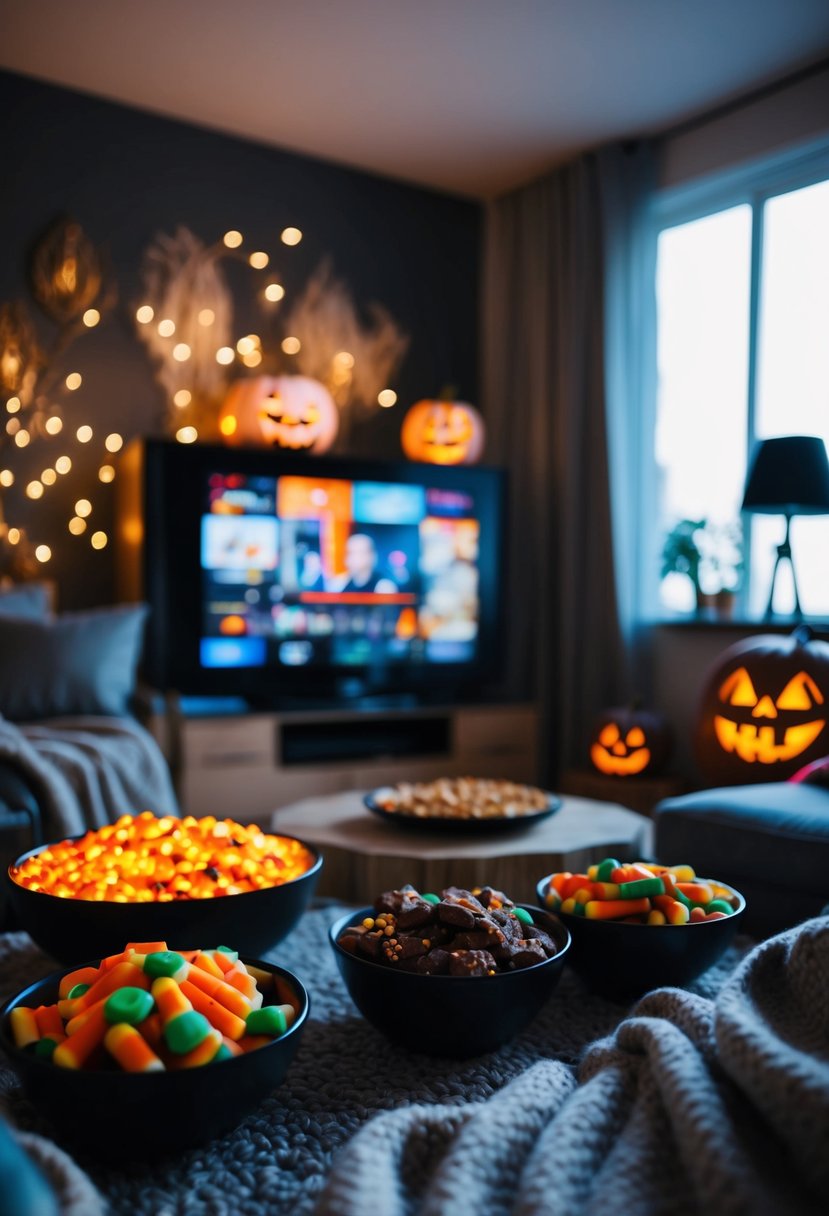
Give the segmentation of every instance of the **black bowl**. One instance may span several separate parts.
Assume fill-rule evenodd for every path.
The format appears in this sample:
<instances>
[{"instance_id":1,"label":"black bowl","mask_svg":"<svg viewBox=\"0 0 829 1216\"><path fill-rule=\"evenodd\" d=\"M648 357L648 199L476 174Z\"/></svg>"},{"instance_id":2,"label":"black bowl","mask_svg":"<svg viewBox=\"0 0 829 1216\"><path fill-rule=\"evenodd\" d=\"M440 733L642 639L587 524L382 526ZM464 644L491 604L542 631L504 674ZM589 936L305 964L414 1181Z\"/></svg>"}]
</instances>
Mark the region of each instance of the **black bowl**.
<instances>
[{"instance_id":1,"label":"black bowl","mask_svg":"<svg viewBox=\"0 0 829 1216\"><path fill-rule=\"evenodd\" d=\"M375 790L365 795L363 801L368 810L385 821L399 827L428 833L476 835L514 831L530 827L554 814L562 805L560 798L552 793L548 794L548 802L545 808L517 816L456 818L440 816L419 816L387 810L376 801L375 795L381 791Z\"/></svg>"},{"instance_id":2,"label":"black bowl","mask_svg":"<svg viewBox=\"0 0 829 1216\"><path fill-rule=\"evenodd\" d=\"M400 971L350 953L340 946L337 940L345 929L375 914L370 907L344 915L330 927L329 936L340 972L353 1001L364 1017L393 1042L416 1052L460 1059L487 1053L506 1043L531 1023L556 987L570 943L570 934L558 919L541 908L525 906L536 924L550 935L558 948L556 955L530 967L487 977L430 976Z\"/></svg>"},{"instance_id":3,"label":"black bowl","mask_svg":"<svg viewBox=\"0 0 829 1216\"><path fill-rule=\"evenodd\" d=\"M323 862L320 851L303 841L304 845L315 858L314 864L298 878L279 886L215 898L146 903L99 902L58 897L21 886L6 873L7 895L18 926L28 932L35 942L56 959L70 963L81 957L104 957L122 951L127 943L165 940L171 948L187 949L225 944L253 956L265 953L287 935L307 908L314 893ZM17 866L50 845L44 845L23 854L13 865Z\"/></svg>"},{"instance_id":4,"label":"black bowl","mask_svg":"<svg viewBox=\"0 0 829 1216\"><path fill-rule=\"evenodd\" d=\"M614 1000L624 1001L659 987L684 987L702 974L720 958L735 937L746 908L745 898L729 886L738 899L738 906L732 914L722 919L672 926L658 926L595 920L560 912L556 913L569 930L573 944L567 961L592 991ZM540 904L545 905L551 877L547 876L537 884L536 893Z\"/></svg>"},{"instance_id":5,"label":"black bowl","mask_svg":"<svg viewBox=\"0 0 829 1216\"><path fill-rule=\"evenodd\" d=\"M282 993L273 988L265 994L265 1003L284 1003L286 985L299 1007L295 1022L283 1036L262 1047L218 1063L176 1071L134 1074L117 1071L70 1070L16 1047L10 1031L9 1014L17 1006L35 1007L56 1002L60 981L67 972L54 973L21 991L0 1010L0 1044L20 1077L26 1094L60 1141L108 1160L130 1160L161 1156L194 1147L227 1132L282 1083L296 1051L309 1013L310 999L301 981L285 968L244 956L243 961L272 974Z\"/></svg>"}]
</instances>

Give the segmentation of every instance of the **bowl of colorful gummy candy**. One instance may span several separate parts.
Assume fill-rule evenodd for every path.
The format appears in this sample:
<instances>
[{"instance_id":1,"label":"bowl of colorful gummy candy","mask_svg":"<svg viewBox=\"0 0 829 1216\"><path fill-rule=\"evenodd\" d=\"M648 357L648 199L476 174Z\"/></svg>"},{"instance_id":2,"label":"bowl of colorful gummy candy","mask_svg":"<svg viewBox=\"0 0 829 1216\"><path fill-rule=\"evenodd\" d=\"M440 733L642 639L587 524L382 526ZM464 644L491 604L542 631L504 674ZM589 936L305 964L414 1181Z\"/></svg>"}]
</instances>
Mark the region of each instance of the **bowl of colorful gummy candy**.
<instances>
[{"instance_id":1,"label":"bowl of colorful gummy candy","mask_svg":"<svg viewBox=\"0 0 829 1216\"><path fill-rule=\"evenodd\" d=\"M557 915L570 931L574 943L568 960L590 989L612 999L624 1000L658 987L688 985L716 962L733 941L747 905L741 893L716 880L697 876L691 865L666 865L650 862L621 863L614 858L607 858L584 873L559 872L546 877L537 884L538 902Z\"/></svg>"},{"instance_id":2,"label":"bowl of colorful gummy candy","mask_svg":"<svg viewBox=\"0 0 829 1216\"><path fill-rule=\"evenodd\" d=\"M357 1008L370 1023L396 1044L430 1055L465 1058L493 1051L529 1026L557 985L571 939L563 923L542 908L515 904L505 894L490 887L468 889L453 887L423 895L410 885L378 895L372 906L343 916L329 928L329 937L340 973Z\"/></svg>"},{"instance_id":3,"label":"bowl of colorful gummy candy","mask_svg":"<svg viewBox=\"0 0 829 1216\"><path fill-rule=\"evenodd\" d=\"M174 1153L205 1142L229 1130L284 1080L308 1016L309 996L298 978L280 966L241 957L228 947L171 951L163 941L131 944L117 954L52 975L24 989L0 1010L0 1041L31 1100L58 1139L108 1159L126 1160Z\"/></svg>"},{"instance_id":4,"label":"bowl of colorful gummy candy","mask_svg":"<svg viewBox=\"0 0 829 1216\"><path fill-rule=\"evenodd\" d=\"M268 834L256 825L245 826L228 819L158 816L146 813L123 816L115 822L77 837L31 849L9 867L6 891L17 921L46 952L67 964L81 957L105 957L118 951L125 941L168 939L174 947L197 941L233 941L241 951L257 957L286 936L311 901L323 861L317 849L293 837Z\"/></svg>"}]
</instances>

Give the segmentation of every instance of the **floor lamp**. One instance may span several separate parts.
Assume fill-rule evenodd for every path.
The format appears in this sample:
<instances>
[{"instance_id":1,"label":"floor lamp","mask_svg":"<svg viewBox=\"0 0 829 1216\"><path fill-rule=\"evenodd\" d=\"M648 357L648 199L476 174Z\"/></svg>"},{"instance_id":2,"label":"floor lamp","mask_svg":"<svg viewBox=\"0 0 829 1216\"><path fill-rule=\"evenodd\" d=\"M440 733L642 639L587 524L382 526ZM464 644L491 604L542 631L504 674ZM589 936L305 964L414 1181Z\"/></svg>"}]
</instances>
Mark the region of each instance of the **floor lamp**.
<instances>
[{"instance_id":1,"label":"floor lamp","mask_svg":"<svg viewBox=\"0 0 829 1216\"><path fill-rule=\"evenodd\" d=\"M802 617L790 540L790 525L792 516L806 514L829 514L829 461L824 441L817 436L787 436L761 441L757 447L746 484L742 508L746 512L784 515L786 522L785 538L777 548L766 617L772 617L775 582L781 563L787 560L791 568L794 593L794 618Z\"/></svg>"}]
</instances>

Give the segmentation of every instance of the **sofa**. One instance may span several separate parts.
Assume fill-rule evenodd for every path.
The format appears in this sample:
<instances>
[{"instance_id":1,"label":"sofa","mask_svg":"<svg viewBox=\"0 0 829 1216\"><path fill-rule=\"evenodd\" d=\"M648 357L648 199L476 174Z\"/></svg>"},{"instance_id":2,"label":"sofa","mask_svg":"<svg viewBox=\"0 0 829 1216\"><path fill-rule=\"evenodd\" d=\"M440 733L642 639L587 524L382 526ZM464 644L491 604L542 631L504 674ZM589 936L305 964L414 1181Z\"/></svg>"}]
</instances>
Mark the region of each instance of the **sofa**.
<instances>
[{"instance_id":1,"label":"sofa","mask_svg":"<svg viewBox=\"0 0 829 1216\"><path fill-rule=\"evenodd\" d=\"M791 780L703 790L659 802L654 810L654 847L657 858L692 862L700 873L716 877L740 890L747 900L745 930L757 937L766 937L820 914L829 904L829 757Z\"/></svg>"},{"instance_id":2,"label":"sofa","mask_svg":"<svg viewBox=\"0 0 829 1216\"><path fill-rule=\"evenodd\" d=\"M169 770L154 739L139 721L136 682L146 615L145 605L118 605L81 612L54 613L52 589L45 583L0 586L0 870L33 846L102 825L127 812L151 809L158 814L178 813ZM0 882L0 926L6 921L4 884Z\"/></svg>"}]
</instances>

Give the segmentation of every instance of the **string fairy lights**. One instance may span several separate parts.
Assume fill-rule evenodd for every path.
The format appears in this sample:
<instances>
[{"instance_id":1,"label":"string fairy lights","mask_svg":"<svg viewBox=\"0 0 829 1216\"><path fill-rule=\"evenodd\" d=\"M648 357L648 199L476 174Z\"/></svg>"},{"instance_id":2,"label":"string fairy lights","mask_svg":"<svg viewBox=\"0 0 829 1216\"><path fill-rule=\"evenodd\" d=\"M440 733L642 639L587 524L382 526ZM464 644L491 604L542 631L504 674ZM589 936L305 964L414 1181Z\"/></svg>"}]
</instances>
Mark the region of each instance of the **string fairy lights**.
<instances>
[{"instance_id":1,"label":"string fairy lights","mask_svg":"<svg viewBox=\"0 0 829 1216\"><path fill-rule=\"evenodd\" d=\"M54 559L54 545L37 536L44 513L55 514L54 490L72 470L85 471L86 460L74 463L70 453L74 445L85 445L93 453L97 443L93 426L81 417L87 385L85 373L76 364L62 367L63 357L75 341L97 328L116 303L115 284L106 271L105 261L75 220L59 220L35 243L29 270L29 284L34 301L57 330L47 348L41 347L39 336L24 304L0 304L0 416L8 418L0 433L0 574L23 579ZM122 437L111 431L98 464L103 468L109 455L123 444ZM70 535L82 535L86 526L75 528L73 514L67 522ZM99 485L115 478L115 468L107 463L112 475L99 476ZM41 453L42 443L53 449L45 458ZM92 497L80 501L88 502L90 513L94 506ZM108 542L107 538L92 547L101 548Z\"/></svg>"}]
</instances>

